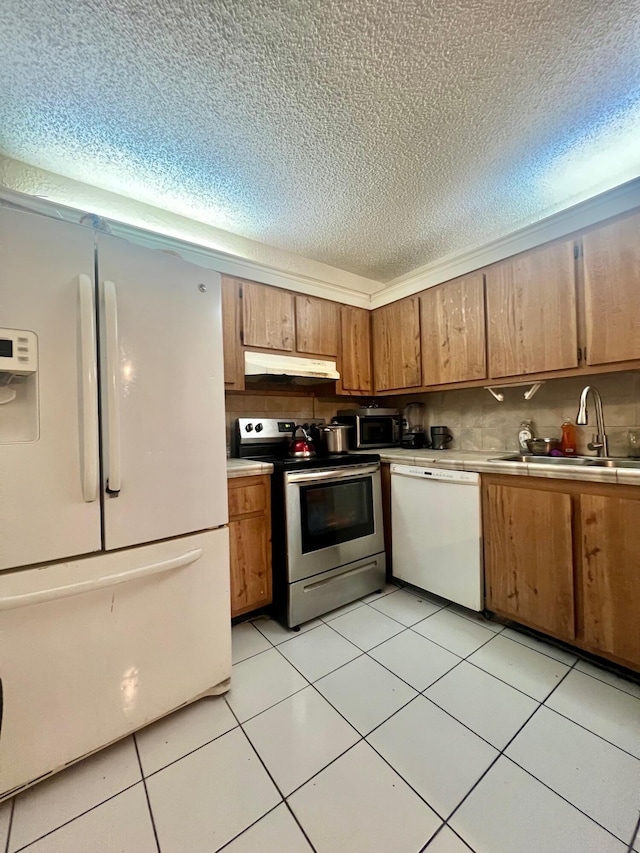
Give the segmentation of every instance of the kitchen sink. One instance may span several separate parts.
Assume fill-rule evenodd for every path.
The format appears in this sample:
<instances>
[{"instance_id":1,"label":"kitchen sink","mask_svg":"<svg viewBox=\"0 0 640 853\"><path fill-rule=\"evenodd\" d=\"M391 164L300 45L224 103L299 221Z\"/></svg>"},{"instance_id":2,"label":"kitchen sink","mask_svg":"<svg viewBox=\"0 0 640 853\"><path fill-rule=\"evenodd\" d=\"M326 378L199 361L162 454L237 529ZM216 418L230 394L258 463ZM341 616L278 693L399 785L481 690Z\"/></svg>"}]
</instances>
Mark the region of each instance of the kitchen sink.
<instances>
[{"instance_id":1,"label":"kitchen sink","mask_svg":"<svg viewBox=\"0 0 640 853\"><path fill-rule=\"evenodd\" d=\"M541 456L522 454L512 454L514 455L503 456L489 460L493 462L498 461L519 462L525 464L557 464L577 466L591 465L598 461L595 457L563 457Z\"/></svg>"},{"instance_id":2,"label":"kitchen sink","mask_svg":"<svg viewBox=\"0 0 640 853\"><path fill-rule=\"evenodd\" d=\"M541 456L522 454L512 454L491 459L488 461L497 462L519 462L523 464L552 464L570 466L580 466L614 468L640 469L640 459L588 457L563 457Z\"/></svg>"},{"instance_id":3,"label":"kitchen sink","mask_svg":"<svg viewBox=\"0 0 640 853\"><path fill-rule=\"evenodd\" d=\"M640 459L627 459L605 458L597 458L593 460L593 464L598 467L617 468L640 469Z\"/></svg>"}]
</instances>

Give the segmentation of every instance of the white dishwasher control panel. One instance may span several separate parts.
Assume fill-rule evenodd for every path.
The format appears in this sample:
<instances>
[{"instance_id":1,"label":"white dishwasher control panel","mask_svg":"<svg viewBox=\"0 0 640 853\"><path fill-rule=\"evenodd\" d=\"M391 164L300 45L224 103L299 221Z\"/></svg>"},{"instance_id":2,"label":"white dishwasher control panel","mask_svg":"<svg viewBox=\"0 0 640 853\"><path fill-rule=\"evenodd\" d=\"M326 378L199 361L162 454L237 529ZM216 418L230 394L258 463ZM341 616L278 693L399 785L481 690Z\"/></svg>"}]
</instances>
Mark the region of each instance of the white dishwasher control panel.
<instances>
[{"instance_id":1,"label":"white dishwasher control panel","mask_svg":"<svg viewBox=\"0 0 640 853\"><path fill-rule=\"evenodd\" d=\"M390 469L392 474L411 477L415 477L443 481L448 481L461 484L478 485L479 481L479 474L474 472L467 472L458 470L434 468L435 467L410 466L399 464L391 464Z\"/></svg>"}]
</instances>

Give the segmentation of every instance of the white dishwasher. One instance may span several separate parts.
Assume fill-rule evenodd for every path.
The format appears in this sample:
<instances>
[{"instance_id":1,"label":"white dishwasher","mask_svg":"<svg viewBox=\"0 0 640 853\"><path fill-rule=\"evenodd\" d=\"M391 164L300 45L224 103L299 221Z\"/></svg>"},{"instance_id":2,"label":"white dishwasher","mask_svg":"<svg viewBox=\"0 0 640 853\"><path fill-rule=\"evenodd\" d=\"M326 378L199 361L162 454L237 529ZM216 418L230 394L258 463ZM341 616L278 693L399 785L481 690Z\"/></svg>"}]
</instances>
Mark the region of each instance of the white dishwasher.
<instances>
[{"instance_id":1,"label":"white dishwasher","mask_svg":"<svg viewBox=\"0 0 640 853\"><path fill-rule=\"evenodd\" d=\"M391 464L392 552L393 576L410 584L476 611L483 610L483 590L479 475L475 473L396 464Z\"/></svg>"}]
</instances>

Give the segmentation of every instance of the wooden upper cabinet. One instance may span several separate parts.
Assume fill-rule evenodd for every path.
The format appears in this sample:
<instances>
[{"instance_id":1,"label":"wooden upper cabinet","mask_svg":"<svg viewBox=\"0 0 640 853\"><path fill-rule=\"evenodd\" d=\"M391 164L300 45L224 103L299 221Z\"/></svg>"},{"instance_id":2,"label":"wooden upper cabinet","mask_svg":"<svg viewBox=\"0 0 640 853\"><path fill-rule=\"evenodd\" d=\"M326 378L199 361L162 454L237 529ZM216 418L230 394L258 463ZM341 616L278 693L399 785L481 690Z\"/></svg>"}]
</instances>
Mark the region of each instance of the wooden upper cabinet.
<instances>
[{"instance_id":1,"label":"wooden upper cabinet","mask_svg":"<svg viewBox=\"0 0 640 853\"><path fill-rule=\"evenodd\" d=\"M587 232L583 238L585 289L586 339L586 362L593 365L640 359L640 212Z\"/></svg>"},{"instance_id":2,"label":"wooden upper cabinet","mask_svg":"<svg viewBox=\"0 0 640 853\"><path fill-rule=\"evenodd\" d=\"M486 378L486 359L484 285L482 273L476 273L432 288L420 294L421 320L422 384L428 386Z\"/></svg>"},{"instance_id":3,"label":"wooden upper cabinet","mask_svg":"<svg viewBox=\"0 0 640 853\"><path fill-rule=\"evenodd\" d=\"M418 296L401 300L378 309L373 312L372 326L373 330L372 341L375 391L399 390L421 386L420 329L420 311Z\"/></svg>"},{"instance_id":4,"label":"wooden upper cabinet","mask_svg":"<svg viewBox=\"0 0 640 853\"><path fill-rule=\"evenodd\" d=\"M339 324L339 304L331 301L300 295L295 297L296 319L296 350L301 353L310 354L335 358L338 354Z\"/></svg>"},{"instance_id":5,"label":"wooden upper cabinet","mask_svg":"<svg viewBox=\"0 0 640 853\"><path fill-rule=\"evenodd\" d=\"M342 390L351 392L372 393L371 354L371 313L366 309L344 305L341 308L340 328L341 332L341 378L340 383Z\"/></svg>"},{"instance_id":6,"label":"wooden upper cabinet","mask_svg":"<svg viewBox=\"0 0 640 853\"><path fill-rule=\"evenodd\" d=\"M580 498L581 512L581 551L579 564L582 577L584 624L584 643L594 651L606 653L632 665L636 668L640 667L640 632L637 627L640 610L640 541L637 532L640 527L640 500L583 494Z\"/></svg>"},{"instance_id":7,"label":"wooden upper cabinet","mask_svg":"<svg viewBox=\"0 0 640 853\"><path fill-rule=\"evenodd\" d=\"M244 372L243 357L240 340L241 320L241 312L239 296L239 284L236 280L223 276L221 281L224 376L225 387L229 389L244 390Z\"/></svg>"},{"instance_id":8,"label":"wooden upper cabinet","mask_svg":"<svg viewBox=\"0 0 640 853\"><path fill-rule=\"evenodd\" d=\"M243 282L242 289L243 342L245 346L272 349L283 351L293 351L295 347L294 316L294 294L270 286L247 282Z\"/></svg>"},{"instance_id":9,"label":"wooden upper cabinet","mask_svg":"<svg viewBox=\"0 0 640 853\"><path fill-rule=\"evenodd\" d=\"M483 530L485 553L485 582L487 607L532 627L560 638L575 639L575 632L571 495L560 492L488 483L483 488Z\"/></svg>"},{"instance_id":10,"label":"wooden upper cabinet","mask_svg":"<svg viewBox=\"0 0 640 853\"><path fill-rule=\"evenodd\" d=\"M573 240L549 245L496 264L486 270L486 284L488 327L489 375L493 378L522 375L578 367L575 265Z\"/></svg>"}]
</instances>

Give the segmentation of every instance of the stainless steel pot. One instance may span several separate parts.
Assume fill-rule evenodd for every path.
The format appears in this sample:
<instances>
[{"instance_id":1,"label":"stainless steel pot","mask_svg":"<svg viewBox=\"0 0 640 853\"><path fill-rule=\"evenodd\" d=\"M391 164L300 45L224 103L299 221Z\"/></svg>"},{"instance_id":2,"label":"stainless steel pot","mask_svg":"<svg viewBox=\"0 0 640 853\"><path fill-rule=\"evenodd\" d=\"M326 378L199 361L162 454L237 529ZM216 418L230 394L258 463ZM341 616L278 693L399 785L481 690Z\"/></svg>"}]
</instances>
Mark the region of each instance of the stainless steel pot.
<instances>
[{"instance_id":1,"label":"stainless steel pot","mask_svg":"<svg viewBox=\"0 0 640 853\"><path fill-rule=\"evenodd\" d=\"M352 428L351 425L339 424L332 423L323 425L319 429L322 441L328 453L333 454L348 453L348 431Z\"/></svg>"}]
</instances>

